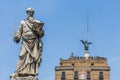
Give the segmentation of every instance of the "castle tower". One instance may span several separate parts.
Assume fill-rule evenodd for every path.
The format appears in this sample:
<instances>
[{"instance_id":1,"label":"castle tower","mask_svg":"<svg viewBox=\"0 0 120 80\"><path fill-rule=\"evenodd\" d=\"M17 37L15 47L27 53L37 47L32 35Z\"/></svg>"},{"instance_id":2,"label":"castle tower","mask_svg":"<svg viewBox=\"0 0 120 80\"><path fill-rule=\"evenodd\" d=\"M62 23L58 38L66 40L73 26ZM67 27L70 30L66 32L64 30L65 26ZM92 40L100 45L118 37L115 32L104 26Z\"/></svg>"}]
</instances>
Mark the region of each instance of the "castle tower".
<instances>
[{"instance_id":1,"label":"castle tower","mask_svg":"<svg viewBox=\"0 0 120 80\"><path fill-rule=\"evenodd\" d=\"M89 53L89 44L91 44L91 42L85 41L82 40L82 44L83 43L85 48L84 55L85 56L74 56L73 52L70 57L67 59L62 59L61 57L60 61L60 65L55 67L55 80L110 80L110 68L107 61L107 58L98 56L91 57Z\"/></svg>"},{"instance_id":2,"label":"castle tower","mask_svg":"<svg viewBox=\"0 0 120 80\"><path fill-rule=\"evenodd\" d=\"M99 56L94 57L90 57L87 59L84 57L82 57L74 56L73 55L71 56L67 59L60 59L60 66L56 66L55 69L55 80L110 80L110 68L107 63L107 59L103 57L97 57Z\"/></svg>"}]
</instances>

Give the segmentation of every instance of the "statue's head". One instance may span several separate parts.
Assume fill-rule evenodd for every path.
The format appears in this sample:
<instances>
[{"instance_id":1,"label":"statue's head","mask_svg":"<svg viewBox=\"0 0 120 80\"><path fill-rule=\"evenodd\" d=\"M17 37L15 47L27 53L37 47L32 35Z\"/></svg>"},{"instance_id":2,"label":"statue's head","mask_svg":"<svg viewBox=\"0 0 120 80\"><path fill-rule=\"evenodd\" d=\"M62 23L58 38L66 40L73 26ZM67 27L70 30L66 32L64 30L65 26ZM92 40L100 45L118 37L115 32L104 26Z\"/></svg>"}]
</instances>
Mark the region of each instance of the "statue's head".
<instances>
[{"instance_id":1,"label":"statue's head","mask_svg":"<svg viewBox=\"0 0 120 80\"><path fill-rule=\"evenodd\" d=\"M26 14L27 12L28 17L33 17L34 13L34 9L30 7L26 9Z\"/></svg>"}]
</instances>

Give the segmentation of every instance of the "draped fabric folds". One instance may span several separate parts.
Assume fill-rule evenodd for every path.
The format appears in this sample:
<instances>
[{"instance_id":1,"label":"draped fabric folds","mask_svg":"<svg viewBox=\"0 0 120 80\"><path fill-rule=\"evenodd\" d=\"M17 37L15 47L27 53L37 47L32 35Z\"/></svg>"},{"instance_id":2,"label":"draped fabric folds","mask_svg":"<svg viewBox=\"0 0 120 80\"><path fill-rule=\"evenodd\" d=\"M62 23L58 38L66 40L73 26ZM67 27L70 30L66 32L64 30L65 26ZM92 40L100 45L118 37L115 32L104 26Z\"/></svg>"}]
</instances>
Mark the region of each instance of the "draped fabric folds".
<instances>
[{"instance_id":1,"label":"draped fabric folds","mask_svg":"<svg viewBox=\"0 0 120 80\"><path fill-rule=\"evenodd\" d=\"M34 27L35 27L32 23L27 20L23 20L22 22L21 20L21 24L20 27L15 36L19 41L22 37L22 46L20 52L17 66L16 73L21 74L36 75L38 75L38 69L40 65L42 58L41 60L42 50L42 45L43 47L42 43L41 38L43 35L43 30L41 29L36 32L33 30L31 29ZM36 21L35 19L34 22L38 23L37 19Z\"/></svg>"}]
</instances>

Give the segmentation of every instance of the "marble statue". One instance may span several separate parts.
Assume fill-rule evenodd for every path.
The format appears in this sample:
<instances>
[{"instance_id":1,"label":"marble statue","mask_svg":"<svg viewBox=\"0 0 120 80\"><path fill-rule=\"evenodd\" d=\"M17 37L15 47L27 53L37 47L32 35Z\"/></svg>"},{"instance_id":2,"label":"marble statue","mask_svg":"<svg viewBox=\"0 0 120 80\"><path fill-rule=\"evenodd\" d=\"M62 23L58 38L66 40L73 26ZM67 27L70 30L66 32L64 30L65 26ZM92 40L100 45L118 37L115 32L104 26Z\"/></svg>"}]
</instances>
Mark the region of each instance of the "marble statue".
<instances>
[{"instance_id":1,"label":"marble statue","mask_svg":"<svg viewBox=\"0 0 120 80\"><path fill-rule=\"evenodd\" d=\"M28 17L25 19L21 21L20 26L18 30L15 34L14 37L14 41L15 43L19 43L22 38L22 46L20 50L19 57L16 70L15 73L14 72L11 76L11 80L38 80L36 79L31 79L33 78L27 79L29 76L36 77L38 74L38 70L40 66L42 59L42 49L43 45L41 39L44 35L44 32L43 27L44 23L41 21L35 19L34 16L34 12L35 12L33 8L29 7L31 8L27 8L26 11Z\"/></svg>"}]
</instances>

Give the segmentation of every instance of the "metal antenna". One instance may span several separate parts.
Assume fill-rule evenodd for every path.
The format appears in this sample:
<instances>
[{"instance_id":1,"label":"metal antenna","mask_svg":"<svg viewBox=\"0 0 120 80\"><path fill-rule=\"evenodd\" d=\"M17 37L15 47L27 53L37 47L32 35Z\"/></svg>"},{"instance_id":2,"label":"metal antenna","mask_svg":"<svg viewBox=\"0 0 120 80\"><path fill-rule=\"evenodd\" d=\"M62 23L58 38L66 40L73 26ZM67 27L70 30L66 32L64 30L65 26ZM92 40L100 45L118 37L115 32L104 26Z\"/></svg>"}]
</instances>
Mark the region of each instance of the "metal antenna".
<instances>
[{"instance_id":1,"label":"metal antenna","mask_svg":"<svg viewBox=\"0 0 120 80\"><path fill-rule=\"evenodd\" d=\"M85 40L81 40L82 44L83 42L85 53L84 51L84 56L87 60L90 56L89 53L89 45L92 44L92 43L88 41L89 29L89 18L87 14L87 24L86 28L87 26L86 33L87 40L83 41Z\"/></svg>"},{"instance_id":2,"label":"metal antenna","mask_svg":"<svg viewBox=\"0 0 120 80\"><path fill-rule=\"evenodd\" d=\"M86 32L87 30L87 35L86 38L87 36L87 40L88 42L89 34L89 16L87 14L87 27Z\"/></svg>"}]
</instances>

